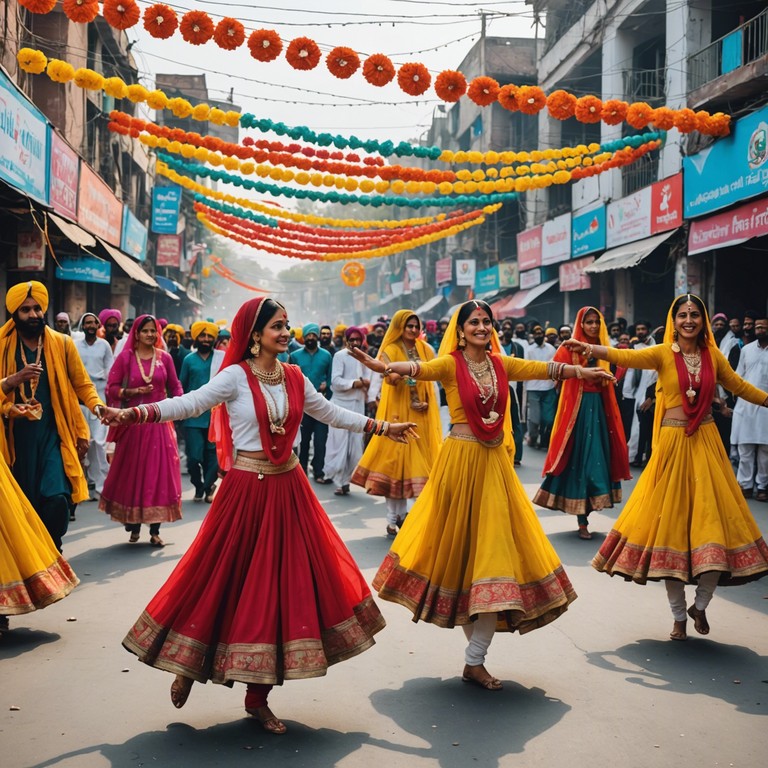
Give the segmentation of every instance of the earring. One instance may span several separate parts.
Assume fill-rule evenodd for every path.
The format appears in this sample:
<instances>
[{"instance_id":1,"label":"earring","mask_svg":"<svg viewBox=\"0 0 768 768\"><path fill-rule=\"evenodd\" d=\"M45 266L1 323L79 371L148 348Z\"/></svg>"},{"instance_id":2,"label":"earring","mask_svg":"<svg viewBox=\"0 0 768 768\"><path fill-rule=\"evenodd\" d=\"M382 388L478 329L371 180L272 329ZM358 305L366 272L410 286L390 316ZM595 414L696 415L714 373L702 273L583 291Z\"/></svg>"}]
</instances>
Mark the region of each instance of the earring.
<instances>
[{"instance_id":1,"label":"earring","mask_svg":"<svg viewBox=\"0 0 768 768\"><path fill-rule=\"evenodd\" d=\"M464 349L466 346L465 334L461 333L460 336L457 346L461 349Z\"/></svg>"},{"instance_id":2,"label":"earring","mask_svg":"<svg viewBox=\"0 0 768 768\"><path fill-rule=\"evenodd\" d=\"M679 353L680 351L680 347L678 343L678 333L676 329L673 332L673 341L671 345L672 352Z\"/></svg>"},{"instance_id":3,"label":"earring","mask_svg":"<svg viewBox=\"0 0 768 768\"><path fill-rule=\"evenodd\" d=\"M261 348L261 343L257 340L255 340L250 348L251 353L253 357L259 357Z\"/></svg>"}]
</instances>

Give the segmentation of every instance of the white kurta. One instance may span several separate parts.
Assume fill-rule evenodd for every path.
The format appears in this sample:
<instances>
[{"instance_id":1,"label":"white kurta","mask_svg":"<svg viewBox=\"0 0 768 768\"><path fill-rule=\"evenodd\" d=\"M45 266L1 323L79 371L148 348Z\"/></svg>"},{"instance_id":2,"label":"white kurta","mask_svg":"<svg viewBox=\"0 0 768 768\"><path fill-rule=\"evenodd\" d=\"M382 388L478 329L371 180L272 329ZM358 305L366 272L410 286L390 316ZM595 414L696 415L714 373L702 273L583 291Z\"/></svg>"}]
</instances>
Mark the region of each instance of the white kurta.
<instances>
[{"instance_id":1,"label":"white kurta","mask_svg":"<svg viewBox=\"0 0 768 768\"><path fill-rule=\"evenodd\" d=\"M764 445L768 444L768 408L750 403L739 397L734 408L731 432L731 444L749 444ZM768 346L763 348L755 341L742 347L739 363L736 371L743 379L764 391L768 391Z\"/></svg>"},{"instance_id":2,"label":"white kurta","mask_svg":"<svg viewBox=\"0 0 768 768\"><path fill-rule=\"evenodd\" d=\"M324 476L332 480L337 489L348 486L353 472L363 454L363 435L330 426L326 446ZM333 393L333 403L337 406L364 415L368 392L362 388L353 388L354 383L361 378L369 378L362 364L351 356L347 348L335 353L332 365L331 389Z\"/></svg>"}]
</instances>

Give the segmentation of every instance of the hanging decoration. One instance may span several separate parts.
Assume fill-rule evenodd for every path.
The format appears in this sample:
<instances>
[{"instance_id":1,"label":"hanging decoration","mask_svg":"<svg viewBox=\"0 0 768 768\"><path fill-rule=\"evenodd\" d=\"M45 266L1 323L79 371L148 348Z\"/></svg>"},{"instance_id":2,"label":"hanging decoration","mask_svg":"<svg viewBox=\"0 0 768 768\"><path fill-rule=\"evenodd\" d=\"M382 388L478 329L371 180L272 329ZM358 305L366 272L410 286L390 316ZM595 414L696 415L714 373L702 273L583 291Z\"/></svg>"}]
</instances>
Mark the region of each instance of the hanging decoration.
<instances>
[{"instance_id":1,"label":"hanging decoration","mask_svg":"<svg viewBox=\"0 0 768 768\"><path fill-rule=\"evenodd\" d=\"M74 23L90 23L98 16L99 10L98 0L63 0L62 5L62 9L66 16Z\"/></svg>"},{"instance_id":2,"label":"hanging decoration","mask_svg":"<svg viewBox=\"0 0 768 768\"><path fill-rule=\"evenodd\" d=\"M170 6L160 3L152 5L145 9L143 17L143 25L147 32L153 37L157 39L168 39L173 35L178 27L178 18L176 13Z\"/></svg>"},{"instance_id":3,"label":"hanging decoration","mask_svg":"<svg viewBox=\"0 0 768 768\"><path fill-rule=\"evenodd\" d=\"M341 268L341 277L343 282L350 287L358 287L363 284L365 277L365 269L363 265L358 262L348 262Z\"/></svg>"},{"instance_id":4,"label":"hanging decoration","mask_svg":"<svg viewBox=\"0 0 768 768\"><path fill-rule=\"evenodd\" d=\"M102 15L109 25L119 30L125 30L131 28L137 24L140 18L141 13L136 0L104 0L102 8Z\"/></svg>"},{"instance_id":5,"label":"hanging decoration","mask_svg":"<svg viewBox=\"0 0 768 768\"><path fill-rule=\"evenodd\" d=\"M237 279L232 271L224 265L222 260L214 255L209 255L208 258L211 262L211 266L205 266L202 271L208 270L209 275L211 269L220 276L241 287L254 292L263 293L269 293L269 291L261 288L256 287L250 284ZM222 321L218 321L216 325L222 325ZM226 321L223 321L223 325L226 326Z\"/></svg>"},{"instance_id":6,"label":"hanging decoration","mask_svg":"<svg viewBox=\"0 0 768 768\"><path fill-rule=\"evenodd\" d=\"M251 56L255 59L261 62L270 62L276 59L281 53L283 46L282 41L278 33L273 30L259 29L251 33L248 40L248 45Z\"/></svg>"}]
</instances>

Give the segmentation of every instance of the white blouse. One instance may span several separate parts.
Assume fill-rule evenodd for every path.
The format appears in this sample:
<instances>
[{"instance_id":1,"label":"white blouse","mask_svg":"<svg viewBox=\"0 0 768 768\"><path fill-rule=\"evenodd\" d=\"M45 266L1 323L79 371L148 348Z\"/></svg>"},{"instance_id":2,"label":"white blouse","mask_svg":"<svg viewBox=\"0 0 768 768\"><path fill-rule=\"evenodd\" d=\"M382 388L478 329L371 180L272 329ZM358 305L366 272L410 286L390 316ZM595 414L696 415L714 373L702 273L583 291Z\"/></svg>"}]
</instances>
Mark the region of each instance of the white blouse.
<instances>
[{"instance_id":1,"label":"white blouse","mask_svg":"<svg viewBox=\"0 0 768 768\"><path fill-rule=\"evenodd\" d=\"M235 450L248 451L261 451L263 447L253 401L253 396L244 369L238 365L232 365L222 370L205 385L180 397L170 398L158 403L162 421L172 421L190 418L201 414L220 403L225 403L229 414ZM336 406L317 391L309 379L304 376L304 412L316 419L331 426L362 433L368 420L365 416ZM287 405L282 385L268 385L260 384L268 401L270 396L275 404L279 418L284 419ZM297 432L295 444L299 442L300 432Z\"/></svg>"}]
</instances>

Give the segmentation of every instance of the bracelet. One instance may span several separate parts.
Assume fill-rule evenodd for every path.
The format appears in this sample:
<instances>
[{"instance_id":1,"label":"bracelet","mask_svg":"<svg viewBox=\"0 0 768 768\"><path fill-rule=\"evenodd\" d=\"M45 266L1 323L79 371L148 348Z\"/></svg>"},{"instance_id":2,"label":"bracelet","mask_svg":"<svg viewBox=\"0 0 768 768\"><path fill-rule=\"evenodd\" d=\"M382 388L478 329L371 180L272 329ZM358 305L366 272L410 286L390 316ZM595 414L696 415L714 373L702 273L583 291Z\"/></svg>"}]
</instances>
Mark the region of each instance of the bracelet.
<instances>
[{"instance_id":1,"label":"bracelet","mask_svg":"<svg viewBox=\"0 0 768 768\"><path fill-rule=\"evenodd\" d=\"M582 379L584 378L583 374L583 370L581 366L577 365L574 366L575 372L575 377L578 379Z\"/></svg>"},{"instance_id":2,"label":"bracelet","mask_svg":"<svg viewBox=\"0 0 768 768\"><path fill-rule=\"evenodd\" d=\"M582 354L585 357L589 360L593 357L593 344L585 344Z\"/></svg>"},{"instance_id":3,"label":"bracelet","mask_svg":"<svg viewBox=\"0 0 768 768\"><path fill-rule=\"evenodd\" d=\"M375 425L375 420L369 417L364 427L363 432L367 434L373 432Z\"/></svg>"},{"instance_id":4,"label":"bracelet","mask_svg":"<svg viewBox=\"0 0 768 768\"><path fill-rule=\"evenodd\" d=\"M562 380L566 364L564 363L553 362L549 362L547 365L547 377L554 381L558 381Z\"/></svg>"},{"instance_id":5,"label":"bracelet","mask_svg":"<svg viewBox=\"0 0 768 768\"><path fill-rule=\"evenodd\" d=\"M385 369L384 374L382 375L389 376L395 374L391 367L387 366Z\"/></svg>"}]
</instances>

